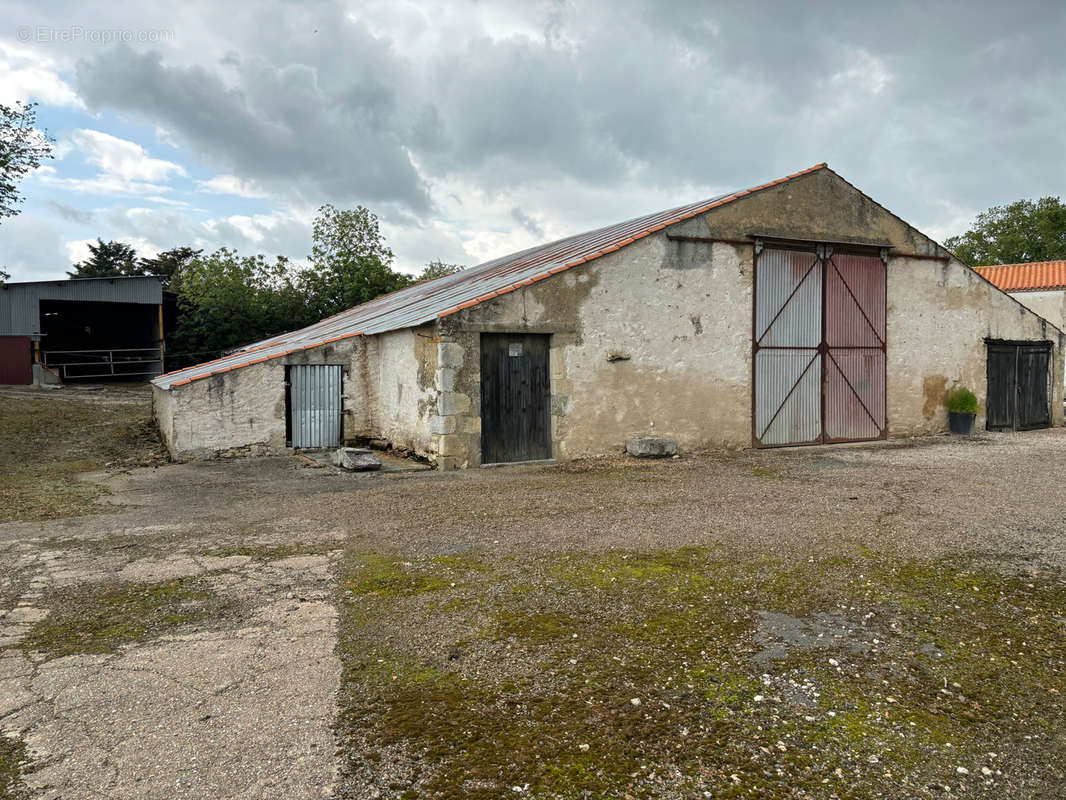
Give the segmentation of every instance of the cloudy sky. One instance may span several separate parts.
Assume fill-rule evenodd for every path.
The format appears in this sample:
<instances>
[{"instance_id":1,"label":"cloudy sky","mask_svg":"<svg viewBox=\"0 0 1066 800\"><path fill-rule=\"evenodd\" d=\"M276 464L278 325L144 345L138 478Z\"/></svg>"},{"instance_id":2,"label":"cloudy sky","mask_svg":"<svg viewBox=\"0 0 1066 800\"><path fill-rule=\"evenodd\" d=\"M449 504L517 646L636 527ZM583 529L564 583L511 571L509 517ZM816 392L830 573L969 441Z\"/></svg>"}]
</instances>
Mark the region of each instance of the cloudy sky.
<instances>
[{"instance_id":1,"label":"cloudy sky","mask_svg":"<svg viewBox=\"0 0 1066 800\"><path fill-rule=\"evenodd\" d=\"M19 281L61 276L96 237L128 241L145 254L183 245L305 257L310 249L310 222L319 204L365 205L378 213L401 270L414 271L432 258L469 265L563 235L770 180L824 161L903 218L938 239L963 231L979 210L1020 198L1063 194L1066 164L1060 131L1066 130L1066 3L999 2L836 3L616 0L407 2L403 0L275 2L85 2L7 0L0 36L0 101L37 100L40 121L57 140L56 157L21 185L27 198L21 215L0 222L0 263Z\"/></svg>"}]
</instances>

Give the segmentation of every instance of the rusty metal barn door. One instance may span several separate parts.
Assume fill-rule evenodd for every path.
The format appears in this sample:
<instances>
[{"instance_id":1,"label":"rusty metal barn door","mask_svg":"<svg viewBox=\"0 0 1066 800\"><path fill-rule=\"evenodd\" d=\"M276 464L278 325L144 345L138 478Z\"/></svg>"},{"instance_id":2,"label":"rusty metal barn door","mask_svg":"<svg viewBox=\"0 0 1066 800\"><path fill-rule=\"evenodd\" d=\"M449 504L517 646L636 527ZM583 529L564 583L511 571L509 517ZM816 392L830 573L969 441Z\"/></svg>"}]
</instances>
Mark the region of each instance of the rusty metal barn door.
<instances>
[{"instance_id":1,"label":"rusty metal barn door","mask_svg":"<svg viewBox=\"0 0 1066 800\"><path fill-rule=\"evenodd\" d=\"M481 392L482 464L551 459L552 455L550 413L549 343L547 335L515 334L481 334Z\"/></svg>"},{"instance_id":2,"label":"rusty metal barn door","mask_svg":"<svg viewBox=\"0 0 1066 800\"><path fill-rule=\"evenodd\" d=\"M335 447L341 443L342 429L342 367L338 365L293 365L288 367L288 407L290 443L293 448L324 448Z\"/></svg>"},{"instance_id":3,"label":"rusty metal barn door","mask_svg":"<svg viewBox=\"0 0 1066 800\"><path fill-rule=\"evenodd\" d=\"M886 276L884 260L878 255L862 252L835 251L828 245L757 246L753 332L754 388L753 399L753 445L763 447L865 440L883 437L886 427L885 396L885 353Z\"/></svg>"}]
</instances>

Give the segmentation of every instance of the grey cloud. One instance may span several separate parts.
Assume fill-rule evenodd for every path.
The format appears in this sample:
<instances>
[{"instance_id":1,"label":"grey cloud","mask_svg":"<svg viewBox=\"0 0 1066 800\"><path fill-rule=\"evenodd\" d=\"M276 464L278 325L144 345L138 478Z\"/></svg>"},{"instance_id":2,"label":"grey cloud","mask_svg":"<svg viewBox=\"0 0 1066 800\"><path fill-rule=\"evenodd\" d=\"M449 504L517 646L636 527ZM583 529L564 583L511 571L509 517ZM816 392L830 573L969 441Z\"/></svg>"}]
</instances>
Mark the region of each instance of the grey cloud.
<instances>
[{"instance_id":1,"label":"grey cloud","mask_svg":"<svg viewBox=\"0 0 1066 800\"><path fill-rule=\"evenodd\" d=\"M392 219L426 218L435 211L425 183L453 177L490 195L567 179L601 190L636 184L679 192L741 188L824 160L897 213L918 224L935 224L943 202L977 209L1025 196L1059 193L1066 171L1055 132L1066 124L1066 63L1060 43L1066 6L1037 3L812 3L620 0L516 6L541 9L529 35L500 36L458 21L442 22L434 46L417 48L386 25L367 26L339 3L323 0L312 5L235 6L217 39L233 39L231 57L180 66L159 54L118 48L79 62L76 85L91 108L118 108L163 126L197 156L238 176L313 202L365 202ZM555 208L524 205L521 214L551 221ZM418 36L437 23L435 12L424 9ZM255 28L258 15L273 22Z\"/></svg>"},{"instance_id":2,"label":"grey cloud","mask_svg":"<svg viewBox=\"0 0 1066 800\"><path fill-rule=\"evenodd\" d=\"M535 219L526 213L519 207L513 207L510 212L513 219L526 230L533 235L542 239L545 235L543 228Z\"/></svg>"},{"instance_id":3,"label":"grey cloud","mask_svg":"<svg viewBox=\"0 0 1066 800\"><path fill-rule=\"evenodd\" d=\"M89 224L93 222L95 218L95 214L92 210L86 209L80 209L52 199L48 199L48 206L58 215L65 220L81 224Z\"/></svg>"},{"instance_id":4,"label":"grey cloud","mask_svg":"<svg viewBox=\"0 0 1066 800\"><path fill-rule=\"evenodd\" d=\"M313 202L324 199L343 202L355 198L382 203L396 203L420 212L428 209L427 195L396 130L394 94L371 70L354 70L351 79L339 88L321 84L313 67L299 63L276 66L254 55L235 61L238 87L227 87L219 74L202 66L178 67L165 65L159 52L138 53L125 46L77 64L77 87L91 108L113 107L134 113L166 128L194 154L244 178L252 178L281 194L294 194Z\"/></svg>"}]
</instances>

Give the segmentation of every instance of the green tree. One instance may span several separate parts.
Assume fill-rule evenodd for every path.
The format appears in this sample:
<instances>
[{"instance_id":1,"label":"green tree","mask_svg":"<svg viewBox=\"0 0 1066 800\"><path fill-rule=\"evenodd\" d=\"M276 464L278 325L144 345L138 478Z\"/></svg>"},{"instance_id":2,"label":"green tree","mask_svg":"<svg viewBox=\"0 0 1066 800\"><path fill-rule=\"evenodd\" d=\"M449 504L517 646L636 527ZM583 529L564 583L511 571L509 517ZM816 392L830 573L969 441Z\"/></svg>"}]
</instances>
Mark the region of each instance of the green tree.
<instances>
[{"instance_id":1,"label":"green tree","mask_svg":"<svg viewBox=\"0 0 1066 800\"><path fill-rule=\"evenodd\" d=\"M311 266L303 275L303 282L311 307L318 318L329 316L411 284L411 278L392 269L393 254L383 239L376 215L362 206L348 210L341 210L327 204L320 207L313 224Z\"/></svg>"},{"instance_id":2,"label":"green tree","mask_svg":"<svg viewBox=\"0 0 1066 800\"><path fill-rule=\"evenodd\" d=\"M181 278L191 261L202 254L202 249L195 249L188 246L184 246L162 252L153 258L140 258L139 267L142 274L159 278L164 289L175 291L180 284Z\"/></svg>"},{"instance_id":3,"label":"green tree","mask_svg":"<svg viewBox=\"0 0 1066 800\"><path fill-rule=\"evenodd\" d=\"M980 214L969 231L948 239L945 243L962 261L973 266L1020 263L1061 259L1066 258L1066 206L1056 197L1045 197L1036 202L1029 200L1020 200L1005 206L993 207Z\"/></svg>"},{"instance_id":4,"label":"green tree","mask_svg":"<svg viewBox=\"0 0 1066 800\"><path fill-rule=\"evenodd\" d=\"M193 258L187 263L178 286L178 322L169 347L176 366L200 362L218 356L224 351L285 331L302 327L312 321L307 302L298 283L298 274L283 256L270 261L263 255L241 257L235 250L221 248L208 256Z\"/></svg>"},{"instance_id":5,"label":"green tree","mask_svg":"<svg viewBox=\"0 0 1066 800\"><path fill-rule=\"evenodd\" d=\"M36 103L24 104L16 101L14 107L0 104L0 218L13 216L19 213L18 204L24 201L18 190L18 183L30 172L38 167L43 159L53 158L52 151L54 142L45 131L36 128Z\"/></svg>"},{"instance_id":6,"label":"green tree","mask_svg":"<svg viewBox=\"0 0 1066 800\"><path fill-rule=\"evenodd\" d=\"M144 274L133 246L113 240L105 243L98 237L96 245L89 244L90 257L82 262L75 263L73 271L68 271L68 276L76 278L99 277L135 276Z\"/></svg>"},{"instance_id":7,"label":"green tree","mask_svg":"<svg viewBox=\"0 0 1066 800\"><path fill-rule=\"evenodd\" d=\"M451 264L445 263L439 260L435 260L428 263L417 276L415 280L418 282L422 282L454 274L462 271L466 268L461 265Z\"/></svg>"}]
</instances>

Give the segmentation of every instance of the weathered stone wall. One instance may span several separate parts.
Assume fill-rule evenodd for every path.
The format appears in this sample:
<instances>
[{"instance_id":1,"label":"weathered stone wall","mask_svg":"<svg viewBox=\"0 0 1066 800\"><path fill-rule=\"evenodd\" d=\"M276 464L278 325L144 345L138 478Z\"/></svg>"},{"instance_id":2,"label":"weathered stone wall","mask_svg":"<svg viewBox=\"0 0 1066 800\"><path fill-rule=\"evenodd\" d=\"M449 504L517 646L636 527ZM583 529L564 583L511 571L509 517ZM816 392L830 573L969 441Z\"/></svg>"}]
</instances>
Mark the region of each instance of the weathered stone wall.
<instances>
[{"instance_id":1,"label":"weathered stone wall","mask_svg":"<svg viewBox=\"0 0 1066 800\"><path fill-rule=\"evenodd\" d=\"M480 464L480 335L484 332L550 333L553 451L559 459L621 451L626 438L649 435L675 437L687 450L719 446L741 447L750 442L750 363L751 249L725 244L682 245L659 233L591 263L441 320L441 396L437 443L446 467Z\"/></svg>"},{"instance_id":2,"label":"weathered stone wall","mask_svg":"<svg viewBox=\"0 0 1066 800\"><path fill-rule=\"evenodd\" d=\"M553 452L560 459L619 451L627 437L652 435L676 438L684 450L751 445L752 245L670 239L665 230L638 241L614 253L440 320L440 413L434 421L434 442L443 468L480 464L480 335L484 332L550 333ZM830 172L822 171L742 199L670 228L669 235L736 240L754 235L797 240L880 244L895 252L927 258L891 258L888 269L888 411L890 436L929 433L947 429L942 393L959 382L985 397L985 337L1053 341L1056 385L1061 387L1062 356L1058 332L985 282L940 247ZM1056 423L1062 420L1061 388L1054 393L1053 412Z\"/></svg>"},{"instance_id":3,"label":"weathered stone wall","mask_svg":"<svg viewBox=\"0 0 1066 800\"><path fill-rule=\"evenodd\" d=\"M1014 292L1010 295L1016 300L1051 322L1062 330L1066 330L1066 291L1058 290L1056 291L1022 292Z\"/></svg>"},{"instance_id":4,"label":"weathered stone wall","mask_svg":"<svg viewBox=\"0 0 1066 800\"><path fill-rule=\"evenodd\" d=\"M225 372L166 390L153 387L154 409L161 433L172 456L179 459L209 458L232 453L266 454L284 452L286 448L285 407L285 366L297 364L339 364L345 367L343 432L346 439L360 435L366 424L365 389L363 376L367 345L358 337L294 353L284 357Z\"/></svg>"},{"instance_id":5,"label":"weathered stone wall","mask_svg":"<svg viewBox=\"0 0 1066 800\"><path fill-rule=\"evenodd\" d=\"M376 399L371 405L371 417L374 436L388 440L395 447L410 450L424 456L434 455L431 426L437 407L437 372L438 342L433 325L419 328L400 330L369 337L376 349L377 380Z\"/></svg>"},{"instance_id":6,"label":"weathered stone wall","mask_svg":"<svg viewBox=\"0 0 1066 800\"><path fill-rule=\"evenodd\" d=\"M279 359L216 375L165 391L155 387L157 413L161 410L166 414L160 428L169 427L169 440L163 432L171 455L179 460L209 458L233 452L266 453L283 449L285 444L284 368Z\"/></svg>"},{"instance_id":7,"label":"weathered stone wall","mask_svg":"<svg viewBox=\"0 0 1066 800\"><path fill-rule=\"evenodd\" d=\"M890 437L937 433L947 428L946 393L959 384L976 393L981 405L975 428L979 430L985 427L985 402L987 395L987 353L985 339L1032 341L1049 341L1053 344L1052 372L1050 376L1052 424L1063 424L1063 348L1066 342L1060 330L996 288L957 260L939 261L892 258L888 264L887 369L888 380L886 394Z\"/></svg>"}]
</instances>

